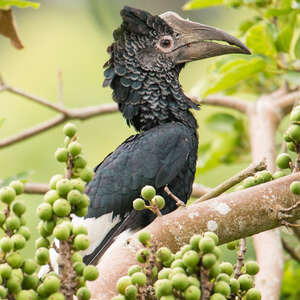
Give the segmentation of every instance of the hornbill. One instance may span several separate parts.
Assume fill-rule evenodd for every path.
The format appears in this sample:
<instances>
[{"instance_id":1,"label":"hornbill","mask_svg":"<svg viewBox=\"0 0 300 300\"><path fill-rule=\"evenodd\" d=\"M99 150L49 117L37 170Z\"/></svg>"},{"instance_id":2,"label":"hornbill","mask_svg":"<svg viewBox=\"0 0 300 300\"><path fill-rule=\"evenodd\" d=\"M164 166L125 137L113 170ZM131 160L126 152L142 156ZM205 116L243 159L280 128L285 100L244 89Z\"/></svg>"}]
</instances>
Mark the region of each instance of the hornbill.
<instances>
[{"instance_id":1,"label":"hornbill","mask_svg":"<svg viewBox=\"0 0 300 300\"><path fill-rule=\"evenodd\" d=\"M91 200L86 218L74 221L84 223L88 228L91 245L84 259L86 263L93 263L100 257L116 236L123 232L133 231L144 227L154 220L155 215L147 210L141 211L133 210L132 203L135 198L139 197L141 189L146 185L153 185L159 194L165 198L166 204L161 214L167 214L176 208L176 202L163 190L167 185L171 192L186 203L191 194L196 165L198 142L197 123L190 110L194 109L199 110L198 106L185 95L179 82L179 73L187 62L230 53L250 54L246 46L233 36L218 29L186 20L173 12L167 12L158 16L154 16L147 12L135 8L125 7L120 11L123 23L113 34L114 42L108 49L111 58L105 65L105 79L103 85L112 87L113 97L128 124L133 126L139 133L128 138L116 150L110 154L96 167L94 179L88 184L86 191Z\"/></svg>"}]
</instances>

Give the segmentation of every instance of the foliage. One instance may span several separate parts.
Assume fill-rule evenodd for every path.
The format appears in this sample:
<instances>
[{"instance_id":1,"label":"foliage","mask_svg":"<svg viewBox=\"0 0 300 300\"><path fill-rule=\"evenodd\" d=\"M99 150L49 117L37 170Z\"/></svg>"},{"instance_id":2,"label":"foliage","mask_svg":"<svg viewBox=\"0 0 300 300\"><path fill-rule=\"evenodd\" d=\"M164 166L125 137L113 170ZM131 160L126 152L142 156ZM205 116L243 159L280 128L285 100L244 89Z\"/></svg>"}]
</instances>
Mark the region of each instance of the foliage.
<instances>
[{"instance_id":1,"label":"foliage","mask_svg":"<svg viewBox=\"0 0 300 300\"><path fill-rule=\"evenodd\" d=\"M15 6L21 8L31 7L34 8L39 8L39 3L30 1L18 0L0 0L0 9L9 9L11 6Z\"/></svg>"},{"instance_id":2,"label":"foliage","mask_svg":"<svg viewBox=\"0 0 300 300\"><path fill-rule=\"evenodd\" d=\"M208 129L212 134L212 139L210 142L200 145L198 149L199 158L197 164L197 174L203 173L217 166L222 163L230 163L237 160L247 148L246 136L247 136L243 122L243 120L227 113L217 113L208 117L205 122Z\"/></svg>"},{"instance_id":3,"label":"foliage","mask_svg":"<svg viewBox=\"0 0 300 300\"><path fill-rule=\"evenodd\" d=\"M82 147L78 141L77 130L73 124L69 123L64 126L65 139L63 148L58 148L55 154L56 160L66 164L66 172L65 176L58 174L52 177L49 184L51 189L45 194L43 203L37 207L37 214L41 221L38 226L40 236L35 242L36 250L34 258L24 260L20 252L25 246L30 237L30 231L26 226L26 221L23 215L26 210L25 203L17 199L16 196L22 194L24 190L23 182L14 179L22 179L27 177L28 173L24 172L6 180L2 183L3 187L0 191L0 198L2 205L0 212L0 226L5 235L0 240L0 280L2 284L0 288L0 299L6 298L20 300L44 298L55 300L73 299L74 294L81 300L90 299L90 292L85 285L86 281L95 280L98 276L98 270L93 266L86 266L83 262L79 251L87 249L89 245L86 228L82 226L74 227L71 222L74 215L81 217L86 214L89 203L89 198L84 192L85 183L90 181L93 177L93 171L86 167L86 162L82 154ZM49 247L54 247L51 241L54 236L60 244L57 255L59 260L65 263L57 265L50 255Z\"/></svg>"},{"instance_id":4,"label":"foliage","mask_svg":"<svg viewBox=\"0 0 300 300\"><path fill-rule=\"evenodd\" d=\"M299 285L300 275L300 268L299 264L294 261L290 260L285 263L284 270L284 274L282 284L281 296L280 300L296 300L300 298L300 289Z\"/></svg>"},{"instance_id":5,"label":"foliage","mask_svg":"<svg viewBox=\"0 0 300 300\"><path fill-rule=\"evenodd\" d=\"M192 0L183 7L186 9L195 9L207 7L215 5L226 5L236 9L244 7L253 11L250 18L244 21L240 24L238 34L240 38L244 39L246 43L253 55L248 59L235 55L228 57L220 58L215 65L214 72L210 74L207 79L208 84L206 89L203 93L204 96L221 91L233 93L244 92L255 94L270 91L281 85L285 75L290 72L294 72L294 76L291 81L289 76L284 78L293 86L295 83L295 77L300 78L300 63L299 59L300 37L297 28L297 24L299 24L298 15L300 11L300 3L293 0L276 1L264 0L223 0L214 2L197 0Z\"/></svg>"},{"instance_id":6,"label":"foliage","mask_svg":"<svg viewBox=\"0 0 300 300\"><path fill-rule=\"evenodd\" d=\"M193 0L184 5L184 9L200 9L214 6L225 5L234 9L245 8L252 11L249 18L245 20L240 24L237 35L244 41L253 54L248 57L239 54L219 58L213 66L211 63L203 84L202 98L214 93L221 92L232 95L240 93L249 95L249 97L271 92L280 86L285 82L292 88L300 84L300 32L296 29L299 22L300 2L292 0L277 1L265 0L221 0L217 1ZM229 137L224 133L222 137L213 135L212 141L199 146L199 153L198 174L205 172L223 163L234 163L240 155L231 155L231 151L238 146L242 153L247 154L245 139L242 145L235 144L241 136L245 136L245 132L241 128L229 133Z\"/></svg>"}]
</instances>

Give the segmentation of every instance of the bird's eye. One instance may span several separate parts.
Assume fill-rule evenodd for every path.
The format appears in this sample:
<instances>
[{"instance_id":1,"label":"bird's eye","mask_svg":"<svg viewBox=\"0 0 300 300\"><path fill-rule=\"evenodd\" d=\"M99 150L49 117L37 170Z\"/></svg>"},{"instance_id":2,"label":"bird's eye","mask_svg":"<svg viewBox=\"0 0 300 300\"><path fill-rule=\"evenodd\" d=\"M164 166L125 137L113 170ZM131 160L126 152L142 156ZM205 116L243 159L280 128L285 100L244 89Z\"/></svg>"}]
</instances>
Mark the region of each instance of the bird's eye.
<instances>
[{"instance_id":1,"label":"bird's eye","mask_svg":"<svg viewBox=\"0 0 300 300\"><path fill-rule=\"evenodd\" d=\"M160 42L160 46L164 48L169 48L171 44L171 41L168 39L162 39Z\"/></svg>"},{"instance_id":2,"label":"bird's eye","mask_svg":"<svg viewBox=\"0 0 300 300\"><path fill-rule=\"evenodd\" d=\"M174 44L173 38L170 36L163 36L159 41L157 44L157 46L160 50L164 52L168 52L173 48Z\"/></svg>"}]
</instances>

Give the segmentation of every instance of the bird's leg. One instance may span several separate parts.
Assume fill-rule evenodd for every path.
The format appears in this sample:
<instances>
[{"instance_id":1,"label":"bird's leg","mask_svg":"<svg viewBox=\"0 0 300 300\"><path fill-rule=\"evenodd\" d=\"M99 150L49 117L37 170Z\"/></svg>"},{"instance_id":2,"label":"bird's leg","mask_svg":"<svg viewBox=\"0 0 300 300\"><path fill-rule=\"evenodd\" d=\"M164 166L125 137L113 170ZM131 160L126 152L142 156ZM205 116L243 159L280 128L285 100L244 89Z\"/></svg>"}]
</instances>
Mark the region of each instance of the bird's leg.
<instances>
[{"instance_id":1,"label":"bird's leg","mask_svg":"<svg viewBox=\"0 0 300 300\"><path fill-rule=\"evenodd\" d=\"M184 202L182 201L175 195L171 192L167 185L166 185L164 189L165 192L171 197L175 200L176 204L179 208L181 206L185 207L186 206Z\"/></svg>"}]
</instances>

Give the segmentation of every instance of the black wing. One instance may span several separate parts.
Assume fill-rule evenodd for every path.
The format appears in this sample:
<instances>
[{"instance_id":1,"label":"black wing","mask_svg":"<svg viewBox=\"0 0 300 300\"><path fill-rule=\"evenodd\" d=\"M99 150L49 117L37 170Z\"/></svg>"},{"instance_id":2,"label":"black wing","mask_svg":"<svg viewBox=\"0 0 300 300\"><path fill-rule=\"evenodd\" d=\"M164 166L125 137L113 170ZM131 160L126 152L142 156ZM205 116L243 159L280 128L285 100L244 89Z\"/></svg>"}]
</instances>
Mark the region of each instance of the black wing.
<instances>
[{"instance_id":1,"label":"black wing","mask_svg":"<svg viewBox=\"0 0 300 300\"><path fill-rule=\"evenodd\" d=\"M96 174L94 180L87 186L87 192L91 200L87 217L97 217L112 212L114 216L119 215L122 217L127 213L132 210L132 201L139 196L143 186L148 185L152 185L158 189L170 183L186 165L189 156L194 147L192 135L187 127L179 123L172 122L159 126L140 134L131 137L124 142L99 165L96 169Z\"/></svg>"},{"instance_id":2,"label":"black wing","mask_svg":"<svg viewBox=\"0 0 300 300\"><path fill-rule=\"evenodd\" d=\"M91 201L85 221L89 229L89 234L92 245L84 259L85 263L93 263L97 261L118 235L128 229L133 230L141 228L149 224L156 217L153 213L146 210L140 211L133 211L132 206L133 200L140 196L141 189L146 185L153 185L158 192L166 197L166 205L162 212L163 214L168 213L176 208L175 201L164 194L163 187L168 184L171 190L186 203L190 194L195 171L195 165L197 153L197 140L189 128L179 123L173 122L156 127L145 132L131 137L122 144L101 163L96 169L96 175L86 189Z\"/></svg>"}]
</instances>

